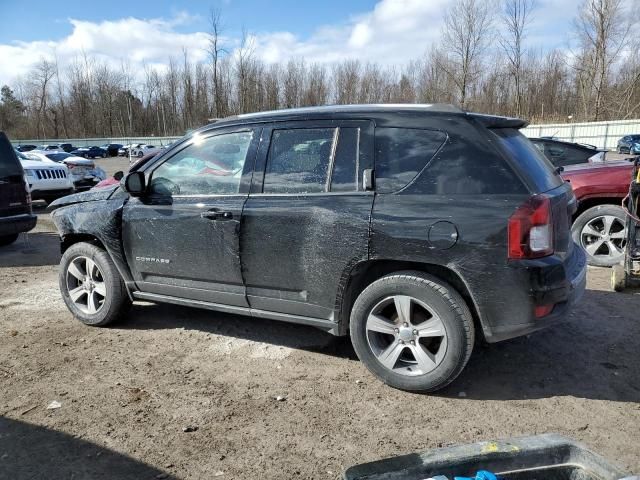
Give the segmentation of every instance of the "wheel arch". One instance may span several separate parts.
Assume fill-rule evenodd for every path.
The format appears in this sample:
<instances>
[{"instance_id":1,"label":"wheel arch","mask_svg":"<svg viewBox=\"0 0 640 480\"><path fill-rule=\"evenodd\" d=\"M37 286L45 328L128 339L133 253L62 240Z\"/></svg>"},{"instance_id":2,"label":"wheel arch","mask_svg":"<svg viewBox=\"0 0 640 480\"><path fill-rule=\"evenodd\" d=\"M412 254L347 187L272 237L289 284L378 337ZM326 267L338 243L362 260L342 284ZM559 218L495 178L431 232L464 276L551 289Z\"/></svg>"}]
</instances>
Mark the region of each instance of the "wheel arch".
<instances>
[{"instance_id":1,"label":"wheel arch","mask_svg":"<svg viewBox=\"0 0 640 480\"><path fill-rule=\"evenodd\" d=\"M578 208L573 217L572 222L576 220L579 216L587 210L594 207L602 205L610 205L621 206L623 197L606 196L602 197L597 197L587 197L579 201Z\"/></svg>"},{"instance_id":2,"label":"wheel arch","mask_svg":"<svg viewBox=\"0 0 640 480\"><path fill-rule=\"evenodd\" d=\"M357 297L366 287L383 276L402 271L413 270L429 274L451 285L463 298L471 312L476 330L484 339L485 323L479 313L476 302L468 286L459 273L446 266L429 263L379 259L364 261L356 265L346 273L337 294L335 310L337 315L339 335L348 335L351 309Z\"/></svg>"}]
</instances>

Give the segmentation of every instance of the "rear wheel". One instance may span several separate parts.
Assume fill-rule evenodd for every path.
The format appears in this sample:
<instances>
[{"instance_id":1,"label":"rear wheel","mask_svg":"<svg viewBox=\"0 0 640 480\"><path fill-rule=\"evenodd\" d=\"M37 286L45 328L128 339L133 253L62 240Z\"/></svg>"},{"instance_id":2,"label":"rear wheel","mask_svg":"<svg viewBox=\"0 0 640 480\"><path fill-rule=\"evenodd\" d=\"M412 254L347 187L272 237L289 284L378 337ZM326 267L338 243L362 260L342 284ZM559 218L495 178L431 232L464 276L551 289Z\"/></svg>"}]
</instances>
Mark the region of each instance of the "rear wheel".
<instances>
[{"instance_id":1,"label":"rear wheel","mask_svg":"<svg viewBox=\"0 0 640 480\"><path fill-rule=\"evenodd\" d=\"M353 307L351 315L350 332L353 345L358 357L373 374L390 386L404 390L429 392L441 389L454 380L464 368L473 349L474 331L472 316L464 300L451 286L434 277L421 272L407 271L386 276L370 284L358 297Z\"/></svg>"},{"instance_id":2,"label":"rear wheel","mask_svg":"<svg viewBox=\"0 0 640 480\"><path fill-rule=\"evenodd\" d=\"M63 299L74 316L87 325L96 326L104 326L116 320L119 316L130 303L124 283L109 256L104 250L92 244L82 242L73 245L65 252L60 263L59 278L59 284Z\"/></svg>"},{"instance_id":3,"label":"rear wheel","mask_svg":"<svg viewBox=\"0 0 640 480\"><path fill-rule=\"evenodd\" d=\"M593 266L611 267L622 261L626 244L626 217L623 209L615 205L608 204L589 208L574 221L572 228L572 234L574 241L580 245L586 251L588 263Z\"/></svg>"},{"instance_id":4,"label":"rear wheel","mask_svg":"<svg viewBox=\"0 0 640 480\"><path fill-rule=\"evenodd\" d=\"M13 243L18 239L19 235L20 234L14 234L10 235L6 235L0 236L0 246L4 246L9 245Z\"/></svg>"}]
</instances>

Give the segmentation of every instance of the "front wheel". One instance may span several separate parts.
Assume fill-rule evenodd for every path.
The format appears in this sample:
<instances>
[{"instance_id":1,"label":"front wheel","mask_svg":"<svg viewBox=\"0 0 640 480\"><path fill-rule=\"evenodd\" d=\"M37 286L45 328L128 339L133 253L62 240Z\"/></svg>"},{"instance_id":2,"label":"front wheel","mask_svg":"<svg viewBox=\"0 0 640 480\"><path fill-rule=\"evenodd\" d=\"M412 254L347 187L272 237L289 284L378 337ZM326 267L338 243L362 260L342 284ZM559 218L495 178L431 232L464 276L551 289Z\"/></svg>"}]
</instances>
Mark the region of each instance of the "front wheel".
<instances>
[{"instance_id":1,"label":"front wheel","mask_svg":"<svg viewBox=\"0 0 640 480\"><path fill-rule=\"evenodd\" d=\"M357 298L351 313L350 332L352 343L359 358L371 372L385 383L395 388L411 391L432 392L443 388L454 380L464 368L472 352L474 340L474 328L472 316L463 298L448 284L423 272L406 271L385 276L369 285Z\"/></svg>"},{"instance_id":2,"label":"front wheel","mask_svg":"<svg viewBox=\"0 0 640 480\"><path fill-rule=\"evenodd\" d=\"M621 207L610 204L605 204L590 208L583 212L575 221L572 226L572 235L575 242L585 250L589 265L604 267L610 267L621 262L623 258L626 245L626 215Z\"/></svg>"},{"instance_id":3,"label":"front wheel","mask_svg":"<svg viewBox=\"0 0 640 480\"><path fill-rule=\"evenodd\" d=\"M75 317L85 324L93 326L104 326L116 320L119 316L130 303L124 283L117 270L106 251L92 244L82 242L72 245L62 256L59 272L59 286L64 302Z\"/></svg>"}]
</instances>

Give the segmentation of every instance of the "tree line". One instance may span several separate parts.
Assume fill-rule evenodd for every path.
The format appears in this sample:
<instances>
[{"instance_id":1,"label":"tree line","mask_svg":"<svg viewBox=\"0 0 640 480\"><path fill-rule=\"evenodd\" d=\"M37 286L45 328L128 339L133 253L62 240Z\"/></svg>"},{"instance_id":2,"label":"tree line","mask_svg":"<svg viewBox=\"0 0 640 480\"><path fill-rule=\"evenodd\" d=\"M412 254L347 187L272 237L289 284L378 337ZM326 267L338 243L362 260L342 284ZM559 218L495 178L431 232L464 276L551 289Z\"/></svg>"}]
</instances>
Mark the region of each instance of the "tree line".
<instances>
[{"instance_id":1,"label":"tree line","mask_svg":"<svg viewBox=\"0 0 640 480\"><path fill-rule=\"evenodd\" d=\"M529 45L530 24L539 8L535 0L453 0L446 12L439 43L432 45L421 57L402 65L387 65L351 59L331 64L311 63L300 57L284 63L266 63L258 57L251 36L244 31L239 46L231 51L222 42L222 16L219 10L210 11L207 62L193 62L187 49L180 58L169 58L165 69L123 62L117 69L88 55L80 56L62 70L55 59L43 59L19 81L0 90L0 128L14 138L65 138L181 135L214 119L254 111L329 104L377 103L450 103L468 110L526 118L534 122L593 121L640 117L640 34L632 29L631 12L625 11L623 0L584 0L566 34L570 48L539 51Z\"/></svg>"}]
</instances>

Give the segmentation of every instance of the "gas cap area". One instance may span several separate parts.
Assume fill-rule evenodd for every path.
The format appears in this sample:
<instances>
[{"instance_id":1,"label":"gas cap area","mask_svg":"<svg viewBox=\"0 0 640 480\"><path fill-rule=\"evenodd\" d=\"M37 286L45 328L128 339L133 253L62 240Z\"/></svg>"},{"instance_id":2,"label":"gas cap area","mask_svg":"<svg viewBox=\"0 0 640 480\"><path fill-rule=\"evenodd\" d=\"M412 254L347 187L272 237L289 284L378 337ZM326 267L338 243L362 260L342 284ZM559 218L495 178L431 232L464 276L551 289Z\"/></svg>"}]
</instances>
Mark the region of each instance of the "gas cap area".
<instances>
[{"instance_id":1,"label":"gas cap area","mask_svg":"<svg viewBox=\"0 0 640 480\"><path fill-rule=\"evenodd\" d=\"M452 247L457 243L459 234L455 225L448 221L438 221L429 227L428 236L428 240L432 247L433 248L444 250Z\"/></svg>"}]
</instances>

